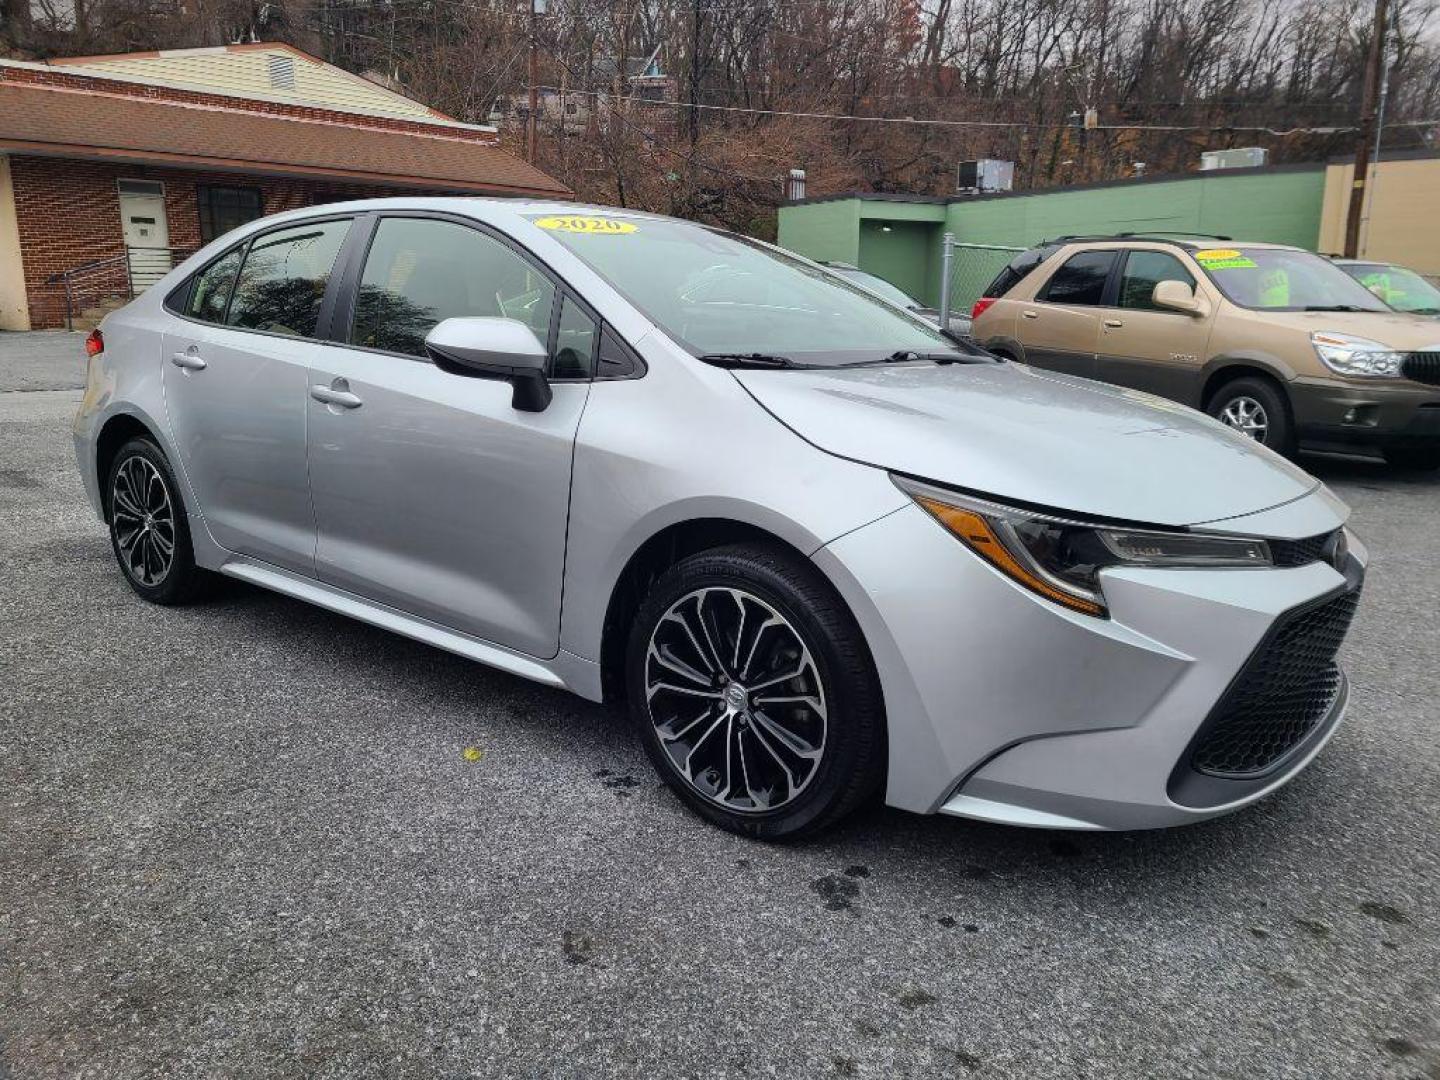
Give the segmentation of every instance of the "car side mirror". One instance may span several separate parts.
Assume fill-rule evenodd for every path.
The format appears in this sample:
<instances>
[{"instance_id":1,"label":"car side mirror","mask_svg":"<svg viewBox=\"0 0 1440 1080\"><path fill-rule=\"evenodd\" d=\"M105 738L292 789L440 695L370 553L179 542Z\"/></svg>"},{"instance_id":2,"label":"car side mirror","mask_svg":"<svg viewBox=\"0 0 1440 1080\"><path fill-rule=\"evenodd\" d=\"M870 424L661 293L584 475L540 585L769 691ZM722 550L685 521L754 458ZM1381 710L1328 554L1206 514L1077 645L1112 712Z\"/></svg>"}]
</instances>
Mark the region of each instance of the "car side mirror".
<instances>
[{"instance_id":1,"label":"car side mirror","mask_svg":"<svg viewBox=\"0 0 1440 1080\"><path fill-rule=\"evenodd\" d=\"M1191 286L1184 282L1176 280L1164 280L1157 283L1152 294L1152 304L1159 308L1176 311L1195 317L1204 317L1209 314L1209 306L1203 298L1197 295Z\"/></svg>"},{"instance_id":2,"label":"car side mirror","mask_svg":"<svg viewBox=\"0 0 1440 1080\"><path fill-rule=\"evenodd\" d=\"M547 408L554 396L544 373L548 362L547 350L530 327L519 320L497 317L456 317L442 320L427 334L424 344L427 353L436 366L451 374L508 381L512 386L512 407L519 411L540 412Z\"/></svg>"}]
</instances>

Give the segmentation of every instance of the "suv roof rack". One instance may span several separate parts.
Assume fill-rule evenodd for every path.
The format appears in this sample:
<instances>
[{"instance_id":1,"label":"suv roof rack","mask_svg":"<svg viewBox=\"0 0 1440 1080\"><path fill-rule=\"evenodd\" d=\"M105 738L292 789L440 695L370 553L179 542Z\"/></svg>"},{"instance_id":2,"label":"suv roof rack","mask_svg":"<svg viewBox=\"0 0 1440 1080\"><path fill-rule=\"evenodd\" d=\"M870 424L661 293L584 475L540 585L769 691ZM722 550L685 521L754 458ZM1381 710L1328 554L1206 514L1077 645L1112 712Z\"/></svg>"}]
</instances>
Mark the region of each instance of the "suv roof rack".
<instances>
[{"instance_id":1,"label":"suv roof rack","mask_svg":"<svg viewBox=\"0 0 1440 1080\"><path fill-rule=\"evenodd\" d=\"M1043 246L1048 244L1082 242L1142 239L1163 242L1186 243L1190 241L1176 238L1190 238L1228 242L1233 242L1233 238L1227 235L1177 230L1161 230L1159 231L1127 231L1108 234L1086 234L1064 235L1043 241L1035 246Z\"/></svg>"}]
</instances>

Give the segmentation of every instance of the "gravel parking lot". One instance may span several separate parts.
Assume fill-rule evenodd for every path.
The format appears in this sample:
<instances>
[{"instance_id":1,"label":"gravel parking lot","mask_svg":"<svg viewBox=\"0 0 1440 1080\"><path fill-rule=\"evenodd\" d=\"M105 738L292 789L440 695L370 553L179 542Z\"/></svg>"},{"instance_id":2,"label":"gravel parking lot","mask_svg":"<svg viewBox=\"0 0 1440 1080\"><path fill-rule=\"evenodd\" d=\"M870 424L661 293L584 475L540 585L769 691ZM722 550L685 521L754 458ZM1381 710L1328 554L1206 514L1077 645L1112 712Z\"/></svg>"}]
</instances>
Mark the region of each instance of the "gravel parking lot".
<instances>
[{"instance_id":1,"label":"gravel parking lot","mask_svg":"<svg viewBox=\"0 0 1440 1080\"><path fill-rule=\"evenodd\" d=\"M1024 831L874 809L818 841L784 849L747 842L700 824L662 786L621 722L603 709L333 615L234 583L210 604L176 611L145 606L125 586L79 488L68 431L75 386L79 336L0 336L0 1041L0 1078L265 1077L1152 1077L1437 1078L1440 1067L1440 476L1404 476L1363 460L1308 461L1351 505L1374 564L1346 655L1354 686L1351 717L1308 774L1255 809L1187 830L1121 835Z\"/></svg>"}]
</instances>

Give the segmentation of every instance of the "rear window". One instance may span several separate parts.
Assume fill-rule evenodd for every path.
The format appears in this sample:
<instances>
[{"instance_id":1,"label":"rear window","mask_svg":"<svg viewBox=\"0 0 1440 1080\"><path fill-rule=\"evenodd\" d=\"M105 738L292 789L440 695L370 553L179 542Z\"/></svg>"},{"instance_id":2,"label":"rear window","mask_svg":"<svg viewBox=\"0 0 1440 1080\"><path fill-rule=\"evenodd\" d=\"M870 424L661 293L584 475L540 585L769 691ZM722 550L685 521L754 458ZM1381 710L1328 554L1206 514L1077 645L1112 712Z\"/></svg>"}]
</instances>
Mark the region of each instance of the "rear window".
<instances>
[{"instance_id":1,"label":"rear window","mask_svg":"<svg viewBox=\"0 0 1440 1080\"><path fill-rule=\"evenodd\" d=\"M1113 250L1081 252L1072 256L1056 270L1038 298L1052 303L1091 306L1100 305L1103 301L1106 283L1118 253Z\"/></svg>"}]
</instances>

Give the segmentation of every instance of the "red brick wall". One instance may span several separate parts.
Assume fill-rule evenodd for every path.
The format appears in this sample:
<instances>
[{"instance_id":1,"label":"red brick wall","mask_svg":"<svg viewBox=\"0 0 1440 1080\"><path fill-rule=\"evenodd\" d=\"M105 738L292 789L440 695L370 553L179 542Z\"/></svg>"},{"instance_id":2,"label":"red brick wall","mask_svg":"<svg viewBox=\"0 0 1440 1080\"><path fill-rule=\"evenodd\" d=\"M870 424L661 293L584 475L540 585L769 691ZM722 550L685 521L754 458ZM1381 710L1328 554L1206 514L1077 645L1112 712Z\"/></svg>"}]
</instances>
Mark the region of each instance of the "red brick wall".
<instances>
[{"instance_id":1,"label":"red brick wall","mask_svg":"<svg viewBox=\"0 0 1440 1080\"><path fill-rule=\"evenodd\" d=\"M406 194L393 188L137 166L116 165L51 158L12 156L10 160L31 325L37 329L65 326L65 293L63 285L45 282L52 275L124 253L117 184L119 178L163 181L170 246L184 248L186 256L201 244L196 186L206 184L259 187L266 215L311 205L317 195L324 201ZM87 275L81 294L92 299L123 288L125 277L123 265L111 271Z\"/></svg>"},{"instance_id":2,"label":"red brick wall","mask_svg":"<svg viewBox=\"0 0 1440 1080\"><path fill-rule=\"evenodd\" d=\"M493 145L498 143L498 133L414 120L368 115L318 107L297 105L187 90L164 86L138 83L55 69L0 68L0 81L57 86L98 93L214 106L228 109L294 117L306 120L405 132L439 135Z\"/></svg>"}]
</instances>

